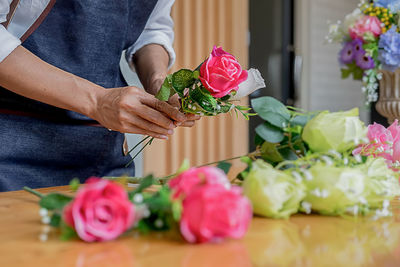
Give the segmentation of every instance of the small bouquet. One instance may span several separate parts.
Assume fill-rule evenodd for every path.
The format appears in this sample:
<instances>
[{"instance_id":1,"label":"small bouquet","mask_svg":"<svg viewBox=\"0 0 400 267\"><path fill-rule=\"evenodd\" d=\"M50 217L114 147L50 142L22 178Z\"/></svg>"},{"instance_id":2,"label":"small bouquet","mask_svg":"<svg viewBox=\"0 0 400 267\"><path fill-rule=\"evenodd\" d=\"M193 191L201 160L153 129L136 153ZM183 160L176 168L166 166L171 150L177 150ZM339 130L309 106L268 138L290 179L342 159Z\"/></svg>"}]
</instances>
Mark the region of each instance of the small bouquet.
<instances>
[{"instance_id":1,"label":"small bouquet","mask_svg":"<svg viewBox=\"0 0 400 267\"><path fill-rule=\"evenodd\" d=\"M400 0L378 0L370 1L362 0L358 7L350 14L346 16L344 21L331 25L327 39L331 43L341 43L343 47L339 54L339 61L342 67L342 78L345 79L352 75L354 79L362 81L362 90L366 95L366 103L367 105L378 100L377 87L378 89L378 81L383 77L378 71L382 69L393 71L400 67L400 35L399 31L400 11Z\"/></svg>"},{"instance_id":2,"label":"small bouquet","mask_svg":"<svg viewBox=\"0 0 400 267\"><path fill-rule=\"evenodd\" d=\"M228 53L221 48L215 46L207 59L194 70L182 69L174 73L167 76L161 88L155 97L162 101L168 101L170 97L176 94L180 97L181 112L195 114L202 116L215 116L222 113L227 113L234 110L236 114L240 113L247 119L254 114L246 112L251 109L245 106L236 105L235 103L257 90L265 87L264 80L257 69L244 70L234 56ZM129 165L135 158L146 146L151 144L154 139L148 136L131 149L128 154L138 147L140 144L144 143L143 147L133 158L128 164Z\"/></svg>"},{"instance_id":3,"label":"small bouquet","mask_svg":"<svg viewBox=\"0 0 400 267\"><path fill-rule=\"evenodd\" d=\"M257 150L242 158L249 166L238 177L246 195L252 202L254 213L262 216L274 218L287 218L291 215L300 212L308 214L313 212L325 215L354 216L369 215L376 219L382 217L391 216L390 201L400 194L399 174L400 148L400 126L397 121L388 128L375 123L366 128L358 116L358 109L342 112L309 112L285 106L277 100L270 97L262 97L252 100L252 107L264 121L256 130L256 140Z\"/></svg>"},{"instance_id":4,"label":"small bouquet","mask_svg":"<svg viewBox=\"0 0 400 267\"><path fill-rule=\"evenodd\" d=\"M88 179L82 186L76 180L71 183L73 190L77 191L75 197L57 193L52 193L45 195L29 188L24 189L40 197L40 212L43 223L49 224L61 230L61 238L65 240L75 237L87 242L97 242L113 240L124 234L128 236L130 231L136 230L145 233L153 230L158 231L167 230L171 228L179 228L181 234L186 241L193 243L217 242L227 238L239 239L245 235L252 217L252 209L249 200L243 196L241 188L237 186L232 186L223 171L215 167L190 168L169 181L168 185L164 185L156 192L145 191L145 189L155 183L154 177L150 176L143 178L139 186L135 190L129 191L125 190L123 186L113 181L93 177Z\"/></svg>"},{"instance_id":5,"label":"small bouquet","mask_svg":"<svg viewBox=\"0 0 400 267\"><path fill-rule=\"evenodd\" d=\"M161 88L156 96L159 100L166 101L173 95L178 94L180 98L182 111L186 113L191 113L203 116L214 116L221 113L226 113L234 109L236 112L240 112L248 119L249 114L242 112L250 108L235 105L234 102L239 100L244 97L261 88L265 87L264 81L259 71L255 69L243 70L241 66L234 56L226 52L220 47L214 46L213 50L209 56L196 70L182 69L174 73L167 76Z\"/></svg>"}]
</instances>

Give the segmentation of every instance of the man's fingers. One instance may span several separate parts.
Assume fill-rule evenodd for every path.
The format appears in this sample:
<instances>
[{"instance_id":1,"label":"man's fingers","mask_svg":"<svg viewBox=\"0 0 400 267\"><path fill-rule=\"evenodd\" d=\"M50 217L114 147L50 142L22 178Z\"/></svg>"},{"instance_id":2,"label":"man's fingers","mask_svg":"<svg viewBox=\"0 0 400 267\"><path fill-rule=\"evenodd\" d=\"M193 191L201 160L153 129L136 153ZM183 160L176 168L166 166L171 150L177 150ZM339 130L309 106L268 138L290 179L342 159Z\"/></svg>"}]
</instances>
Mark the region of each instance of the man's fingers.
<instances>
[{"instance_id":1,"label":"man's fingers","mask_svg":"<svg viewBox=\"0 0 400 267\"><path fill-rule=\"evenodd\" d=\"M136 126L137 127L144 129L146 131L153 132L157 134L164 135L171 135L175 132L171 129L167 129L148 121L139 117L136 117L132 119L132 124Z\"/></svg>"},{"instance_id":2,"label":"man's fingers","mask_svg":"<svg viewBox=\"0 0 400 267\"><path fill-rule=\"evenodd\" d=\"M202 117L200 115L192 114L185 114L186 120L190 121L194 120L198 120Z\"/></svg>"},{"instance_id":3,"label":"man's fingers","mask_svg":"<svg viewBox=\"0 0 400 267\"><path fill-rule=\"evenodd\" d=\"M152 97L144 97L141 102L159 111L164 113L169 117L176 121L181 122L185 121L186 120L185 115L169 104Z\"/></svg>"},{"instance_id":4,"label":"man's fingers","mask_svg":"<svg viewBox=\"0 0 400 267\"><path fill-rule=\"evenodd\" d=\"M186 121L181 124L180 126L183 127L193 127L195 125L195 121L191 120L190 121Z\"/></svg>"},{"instance_id":5,"label":"man's fingers","mask_svg":"<svg viewBox=\"0 0 400 267\"><path fill-rule=\"evenodd\" d=\"M175 127L174 122L166 117L163 113L160 112L145 105L142 105L138 110L139 112L135 114L146 120L162 127L166 129L174 129Z\"/></svg>"}]
</instances>

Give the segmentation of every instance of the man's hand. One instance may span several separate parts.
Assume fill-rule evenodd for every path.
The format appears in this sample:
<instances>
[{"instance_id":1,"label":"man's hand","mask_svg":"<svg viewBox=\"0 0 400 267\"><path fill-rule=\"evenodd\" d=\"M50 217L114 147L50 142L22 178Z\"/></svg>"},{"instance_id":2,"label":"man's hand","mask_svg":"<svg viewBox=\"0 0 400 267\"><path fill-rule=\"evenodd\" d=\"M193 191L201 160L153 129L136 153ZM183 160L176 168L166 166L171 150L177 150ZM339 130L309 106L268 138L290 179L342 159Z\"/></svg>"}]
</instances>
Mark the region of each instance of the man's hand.
<instances>
[{"instance_id":1,"label":"man's hand","mask_svg":"<svg viewBox=\"0 0 400 267\"><path fill-rule=\"evenodd\" d=\"M173 134L173 130L176 126L175 123L183 123L187 121L187 117L177 109L165 102L156 99L153 95L149 94L138 88L134 87L124 87L105 90L99 97L97 101L97 107L92 117L105 127L119 132L128 133L143 134L162 139L168 139L167 136Z\"/></svg>"}]
</instances>

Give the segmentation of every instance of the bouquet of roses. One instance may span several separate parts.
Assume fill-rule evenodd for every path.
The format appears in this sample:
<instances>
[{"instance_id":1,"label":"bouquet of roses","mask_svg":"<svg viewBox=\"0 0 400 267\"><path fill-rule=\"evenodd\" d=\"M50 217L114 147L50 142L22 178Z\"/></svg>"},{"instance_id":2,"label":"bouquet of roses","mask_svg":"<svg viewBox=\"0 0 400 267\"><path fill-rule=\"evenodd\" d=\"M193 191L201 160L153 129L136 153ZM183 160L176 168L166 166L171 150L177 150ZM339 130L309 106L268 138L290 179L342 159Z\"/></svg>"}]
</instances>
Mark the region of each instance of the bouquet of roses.
<instances>
[{"instance_id":1,"label":"bouquet of roses","mask_svg":"<svg viewBox=\"0 0 400 267\"><path fill-rule=\"evenodd\" d=\"M342 78L346 78L352 75L355 80L362 80L363 85L362 90L366 95L366 104L377 101L378 95L376 91L378 87L378 81L383 77L378 71L382 69L393 71L400 67L400 35L399 31L400 7L400 0L376 0L370 1L362 0L359 5L351 14L347 15L343 23L339 21L335 24L331 25L329 35L326 37L329 43L335 42L342 43L343 47L339 54L339 60L342 67Z\"/></svg>"},{"instance_id":2,"label":"bouquet of roses","mask_svg":"<svg viewBox=\"0 0 400 267\"><path fill-rule=\"evenodd\" d=\"M185 240L192 243L214 242L221 241L226 238L242 238L247 231L252 215L252 209L249 200L242 195L241 188L237 186L232 186L223 171L214 167L190 168L169 181L168 185L163 186L156 192L145 191L145 189L155 183L154 178L150 176L143 178L138 188L132 191L125 190L123 186L113 181L93 177L88 179L85 184L81 185L75 181L71 183L71 187L77 191L75 197L57 193L53 193L45 195L29 188L24 189L40 197L41 214L43 222L60 229L62 240L78 237L86 242L105 241L112 240L135 229L141 232L168 230L176 225Z\"/></svg>"},{"instance_id":3,"label":"bouquet of roses","mask_svg":"<svg viewBox=\"0 0 400 267\"><path fill-rule=\"evenodd\" d=\"M258 150L241 159L248 164L248 168L238 175L244 190L245 195L252 201L254 214L274 218L286 218L300 211L308 214L314 212L324 215L333 215L348 216L371 215L374 219L391 215L389 202L400 193L399 174L398 170L400 158L400 126L397 121L387 128L375 123L366 128L359 118L357 108L344 112L308 112L286 106L269 96L252 100L252 107L265 122L256 128L256 141Z\"/></svg>"}]
</instances>

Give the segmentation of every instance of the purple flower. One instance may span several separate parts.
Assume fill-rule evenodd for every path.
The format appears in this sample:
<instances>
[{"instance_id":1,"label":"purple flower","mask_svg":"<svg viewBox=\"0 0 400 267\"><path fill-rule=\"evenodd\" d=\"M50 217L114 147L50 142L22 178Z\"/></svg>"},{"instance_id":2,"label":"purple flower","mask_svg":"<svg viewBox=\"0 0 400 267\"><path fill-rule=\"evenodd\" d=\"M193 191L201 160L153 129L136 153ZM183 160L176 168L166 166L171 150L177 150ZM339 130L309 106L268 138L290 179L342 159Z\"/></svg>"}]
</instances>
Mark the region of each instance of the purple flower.
<instances>
[{"instance_id":1,"label":"purple flower","mask_svg":"<svg viewBox=\"0 0 400 267\"><path fill-rule=\"evenodd\" d=\"M341 64L348 64L352 63L354 59L353 46L351 42L347 42L349 43L346 43L342 50L340 51L340 55L339 60Z\"/></svg>"},{"instance_id":2,"label":"purple flower","mask_svg":"<svg viewBox=\"0 0 400 267\"><path fill-rule=\"evenodd\" d=\"M355 55L356 54L361 53L359 52L365 53L362 46L363 46L363 41L360 39L354 39L351 43L353 47L353 51Z\"/></svg>"},{"instance_id":3,"label":"purple flower","mask_svg":"<svg viewBox=\"0 0 400 267\"><path fill-rule=\"evenodd\" d=\"M346 43L343 48L340 52L340 55L339 60L341 64L349 64L353 62L356 58L357 54L361 53L365 54L365 53L362 47L363 43L361 39L356 39L354 40Z\"/></svg>"},{"instance_id":4,"label":"purple flower","mask_svg":"<svg viewBox=\"0 0 400 267\"><path fill-rule=\"evenodd\" d=\"M372 57L366 55L365 51L360 51L360 52L356 54L355 58L356 64L357 66L364 70L372 69L375 67L375 63Z\"/></svg>"},{"instance_id":5,"label":"purple flower","mask_svg":"<svg viewBox=\"0 0 400 267\"><path fill-rule=\"evenodd\" d=\"M390 30L381 36L379 43L379 47L380 49L378 58L382 63L383 68L387 70L393 71L400 67L400 34L396 32L397 28L396 26L392 26Z\"/></svg>"}]
</instances>

